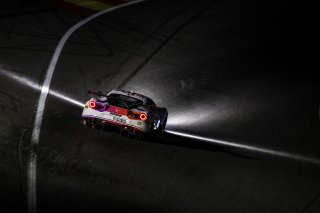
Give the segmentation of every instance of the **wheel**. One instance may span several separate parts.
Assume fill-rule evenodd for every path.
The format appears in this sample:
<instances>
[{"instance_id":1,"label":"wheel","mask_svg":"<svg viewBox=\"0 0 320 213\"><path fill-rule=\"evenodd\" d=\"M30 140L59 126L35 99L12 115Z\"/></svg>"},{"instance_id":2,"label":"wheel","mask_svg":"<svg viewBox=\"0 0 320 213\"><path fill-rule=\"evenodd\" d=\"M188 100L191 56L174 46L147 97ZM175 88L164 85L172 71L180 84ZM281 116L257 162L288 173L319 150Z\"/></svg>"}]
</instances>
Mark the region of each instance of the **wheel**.
<instances>
[{"instance_id":1,"label":"wheel","mask_svg":"<svg viewBox=\"0 0 320 213\"><path fill-rule=\"evenodd\" d=\"M120 136L124 137L127 136L128 136L128 132L127 129L122 128L120 131Z\"/></svg>"},{"instance_id":2,"label":"wheel","mask_svg":"<svg viewBox=\"0 0 320 213\"><path fill-rule=\"evenodd\" d=\"M143 140L145 137L146 136L142 133L141 133L137 135L137 139L139 140Z\"/></svg>"},{"instance_id":3,"label":"wheel","mask_svg":"<svg viewBox=\"0 0 320 213\"><path fill-rule=\"evenodd\" d=\"M166 113L165 117L162 124L160 124L159 131L160 133L164 133L165 132L165 128L167 120L168 114Z\"/></svg>"}]
</instances>

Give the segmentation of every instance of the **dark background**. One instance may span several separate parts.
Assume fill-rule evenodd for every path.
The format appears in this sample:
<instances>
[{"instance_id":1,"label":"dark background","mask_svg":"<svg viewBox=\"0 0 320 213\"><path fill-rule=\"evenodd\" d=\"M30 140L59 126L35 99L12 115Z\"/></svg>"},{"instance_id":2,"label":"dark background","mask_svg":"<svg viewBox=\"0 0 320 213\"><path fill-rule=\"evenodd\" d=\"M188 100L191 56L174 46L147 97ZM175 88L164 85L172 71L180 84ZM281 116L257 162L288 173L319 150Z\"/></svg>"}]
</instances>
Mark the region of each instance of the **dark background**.
<instances>
[{"instance_id":1,"label":"dark background","mask_svg":"<svg viewBox=\"0 0 320 213\"><path fill-rule=\"evenodd\" d=\"M38 157L37 182L38 212L102 212L123 210L149 212L320 212L319 196L319 138L319 83L316 70L316 33L317 25L312 6L306 1L205 1L158 1L154 0L121 9L98 18L82 27L71 36L62 52L52 80L51 89L68 97L83 103L88 99L87 89L108 91L115 88L131 89L151 97L158 105L167 107L169 112L167 130L196 135L261 149L260 152L196 140L167 133L151 139L141 141L120 136L116 130L101 131L81 126L81 107L51 95L47 99L39 146L34 147ZM56 1L4 1L0 8L0 188L1 212L27 212L27 160L31 146L30 138L39 90L35 89L42 82L55 47L66 30L85 17L78 10L57 6ZM279 156L279 152L286 153L287 158ZM265 154L265 150L270 150L275 154Z\"/></svg>"}]
</instances>

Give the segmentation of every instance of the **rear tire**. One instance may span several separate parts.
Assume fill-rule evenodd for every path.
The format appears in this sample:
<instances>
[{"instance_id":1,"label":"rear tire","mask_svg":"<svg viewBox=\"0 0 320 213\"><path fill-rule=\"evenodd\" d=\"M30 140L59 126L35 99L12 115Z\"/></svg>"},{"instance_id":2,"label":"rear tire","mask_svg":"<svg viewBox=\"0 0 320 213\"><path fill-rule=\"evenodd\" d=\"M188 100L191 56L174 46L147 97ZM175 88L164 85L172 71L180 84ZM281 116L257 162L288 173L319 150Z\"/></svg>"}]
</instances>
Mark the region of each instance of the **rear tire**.
<instances>
[{"instance_id":1,"label":"rear tire","mask_svg":"<svg viewBox=\"0 0 320 213\"><path fill-rule=\"evenodd\" d=\"M142 133L139 133L137 136L138 141L139 140L143 140L145 137L146 136Z\"/></svg>"},{"instance_id":2,"label":"rear tire","mask_svg":"<svg viewBox=\"0 0 320 213\"><path fill-rule=\"evenodd\" d=\"M159 131L162 135L165 131L165 129L167 121L168 113L166 113L165 117L162 123L159 128Z\"/></svg>"}]
</instances>

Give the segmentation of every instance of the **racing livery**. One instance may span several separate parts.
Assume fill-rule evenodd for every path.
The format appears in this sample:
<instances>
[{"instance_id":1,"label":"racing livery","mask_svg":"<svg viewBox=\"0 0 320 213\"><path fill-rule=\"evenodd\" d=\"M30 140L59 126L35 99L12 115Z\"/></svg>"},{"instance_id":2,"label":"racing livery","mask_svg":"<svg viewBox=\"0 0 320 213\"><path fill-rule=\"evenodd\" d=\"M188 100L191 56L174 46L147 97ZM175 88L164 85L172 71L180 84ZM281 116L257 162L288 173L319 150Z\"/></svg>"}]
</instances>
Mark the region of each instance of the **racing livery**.
<instances>
[{"instance_id":1,"label":"racing livery","mask_svg":"<svg viewBox=\"0 0 320 213\"><path fill-rule=\"evenodd\" d=\"M84 107L82 115L84 125L94 127L108 125L120 127L121 133L125 132L137 136L141 136L147 133L164 132L168 115L168 112L166 108L156 106L153 100L146 96L130 91L116 89L106 94L99 92L95 92L89 91L89 94L95 95L91 99L87 101Z\"/></svg>"}]
</instances>

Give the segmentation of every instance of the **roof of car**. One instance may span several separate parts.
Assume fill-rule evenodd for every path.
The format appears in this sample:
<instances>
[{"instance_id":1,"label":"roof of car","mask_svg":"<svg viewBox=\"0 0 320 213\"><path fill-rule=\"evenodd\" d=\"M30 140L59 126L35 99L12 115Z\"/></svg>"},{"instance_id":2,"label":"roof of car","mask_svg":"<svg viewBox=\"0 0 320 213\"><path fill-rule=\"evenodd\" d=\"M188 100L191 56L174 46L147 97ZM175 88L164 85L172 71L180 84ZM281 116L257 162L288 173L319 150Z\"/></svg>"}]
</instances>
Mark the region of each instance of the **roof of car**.
<instances>
[{"instance_id":1,"label":"roof of car","mask_svg":"<svg viewBox=\"0 0 320 213\"><path fill-rule=\"evenodd\" d=\"M118 94L127 96L135 98L140 100L144 102L142 103L145 104L151 100L153 102L150 98L144 95L131 91L125 90L115 89L111 91L106 95L108 96L112 94Z\"/></svg>"}]
</instances>

